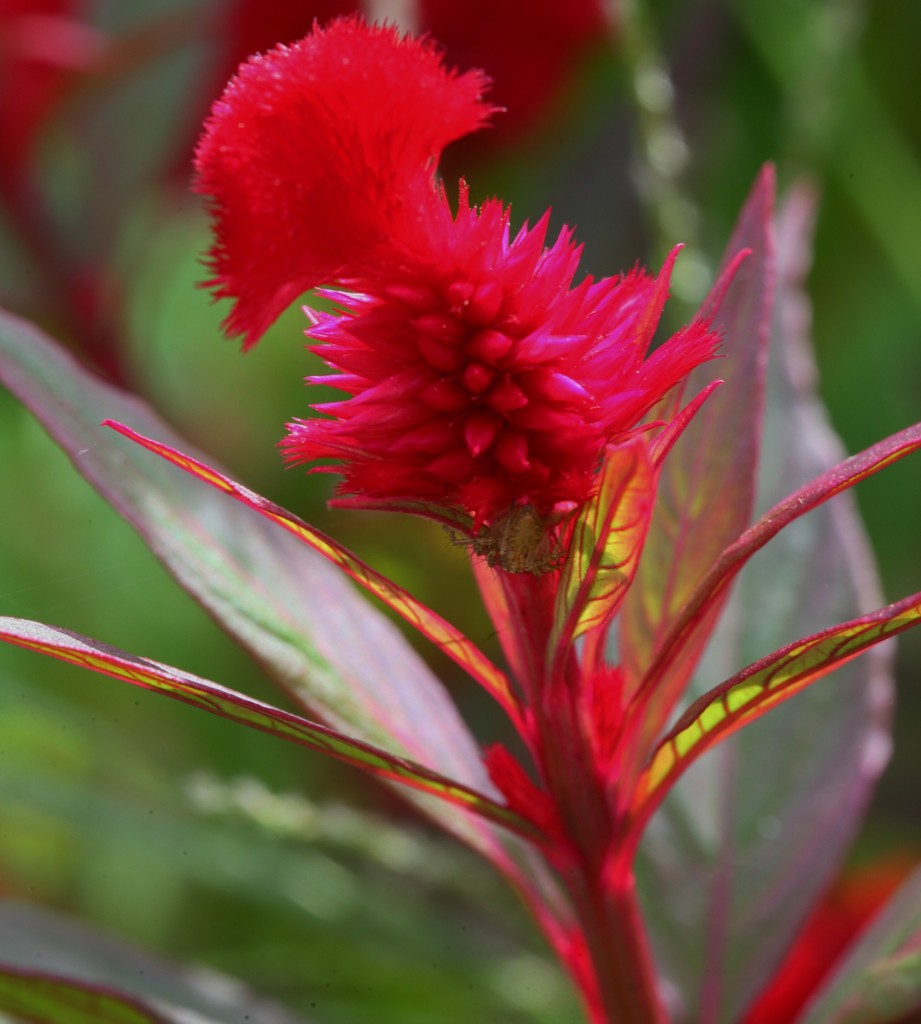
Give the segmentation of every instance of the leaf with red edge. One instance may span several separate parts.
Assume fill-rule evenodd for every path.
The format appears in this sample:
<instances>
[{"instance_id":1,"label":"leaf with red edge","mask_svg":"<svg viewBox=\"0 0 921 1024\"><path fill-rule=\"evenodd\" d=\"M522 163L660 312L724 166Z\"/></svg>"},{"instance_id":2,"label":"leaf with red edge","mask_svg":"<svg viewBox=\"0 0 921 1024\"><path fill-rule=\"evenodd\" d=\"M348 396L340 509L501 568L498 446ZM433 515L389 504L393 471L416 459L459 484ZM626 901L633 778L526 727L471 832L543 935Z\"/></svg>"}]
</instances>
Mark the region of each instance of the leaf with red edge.
<instances>
[{"instance_id":1,"label":"leaf with red edge","mask_svg":"<svg viewBox=\"0 0 921 1024\"><path fill-rule=\"evenodd\" d=\"M333 728L422 763L479 791L496 794L480 759L479 749L440 683L385 616L357 594L343 574L296 539L259 516L99 426L106 416L119 418L193 456L198 455L140 400L91 376L75 360L32 325L0 311L0 380L26 405L69 456L75 467L136 530L181 586L197 599L224 629L243 646L303 709ZM485 822L402 786L400 790L440 825L468 842L523 885L522 872L536 879L528 850L504 838ZM543 880L536 883L544 901L560 908Z\"/></svg>"},{"instance_id":2,"label":"leaf with red edge","mask_svg":"<svg viewBox=\"0 0 921 1024\"><path fill-rule=\"evenodd\" d=\"M626 444L608 447L599 478L597 495L583 509L574 526L569 554L561 574L554 614L554 630L548 646L549 652L558 654L586 632L604 628L618 609L635 575L655 501L655 474L646 440L637 438Z\"/></svg>"},{"instance_id":3,"label":"leaf with red edge","mask_svg":"<svg viewBox=\"0 0 921 1024\"><path fill-rule=\"evenodd\" d=\"M518 719L517 701L512 693L505 675L485 657L479 649L454 627L386 577L371 568L334 540L281 507L258 495L202 462L141 434L122 424L107 419L102 426L107 426L193 476L251 508L271 522L276 523L338 567L372 594L380 599L475 678L505 710L517 725Z\"/></svg>"},{"instance_id":4,"label":"leaf with red edge","mask_svg":"<svg viewBox=\"0 0 921 1024\"><path fill-rule=\"evenodd\" d=\"M497 570L489 565L487 558L473 555L471 561L473 572L489 618L499 639L504 654L515 678L522 680L527 679L529 654L520 631L512 626L512 616L508 595Z\"/></svg>"},{"instance_id":5,"label":"leaf with red edge","mask_svg":"<svg viewBox=\"0 0 921 1024\"><path fill-rule=\"evenodd\" d=\"M780 967L746 1011L739 1024L773 1024L780 1020L798 1021L803 1010L835 975L836 970L854 950L860 937L918 866L917 851L905 847L846 866L812 909L788 950Z\"/></svg>"},{"instance_id":6,"label":"leaf with red edge","mask_svg":"<svg viewBox=\"0 0 921 1024\"><path fill-rule=\"evenodd\" d=\"M646 829L638 860L646 915L661 969L676 997L675 1022L696 1019L703 1006L713 1020L737 1021L777 968L811 906L827 888L863 816L871 788L888 758L892 645L885 642L836 670L833 684L810 687L700 758L672 789ZM884 603L851 491L792 521L743 569L690 687L691 699L710 690L715 682L798 637L859 616ZM815 197L808 189L796 188L785 201L778 219L780 290L770 365L758 500L760 509L768 508L845 455L816 394L816 370L811 352L809 301L803 289L811 260Z\"/></svg>"},{"instance_id":7,"label":"leaf with red edge","mask_svg":"<svg viewBox=\"0 0 921 1024\"><path fill-rule=\"evenodd\" d=\"M188 1020L188 1015L181 1010L163 1012L144 1001L104 986L76 981L51 974L0 965L0 1010L36 1024L182 1024L183 1019Z\"/></svg>"},{"instance_id":8,"label":"leaf with red edge","mask_svg":"<svg viewBox=\"0 0 921 1024\"><path fill-rule=\"evenodd\" d=\"M921 592L878 611L796 642L750 666L694 702L659 744L638 781L632 807L633 821L641 826L675 782L700 755L733 732L751 722L875 644L921 623Z\"/></svg>"},{"instance_id":9,"label":"leaf with red edge","mask_svg":"<svg viewBox=\"0 0 921 1024\"><path fill-rule=\"evenodd\" d=\"M653 463L657 468L661 466L664 460L677 441L685 431L702 405L724 381L716 379L709 384L684 407L679 410L674 417L661 432L654 437L650 443L650 451Z\"/></svg>"},{"instance_id":10,"label":"leaf with red edge","mask_svg":"<svg viewBox=\"0 0 921 1024\"><path fill-rule=\"evenodd\" d=\"M624 603L618 646L629 694L635 690L651 662L663 636L683 607L686 599L722 549L739 535L749 522L755 491L767 349L774 290L774 247L771 222L774 194L774 170L767 166L757 179L727 247L720 276L702 311L723 334L719 371L725 382L692 422L664 463L655 511L636 580ZM692 660L672 664L656 699L656 718L663 721L694 670ZM690 374L687 386L698 391L713 379L713 368L707 365ZM749 255L739 264L739 254L750 249Z\"/></svg>"},{"instance_id":11,"label":"leaf with red edge","mask_svg":"<svg viewBox=\"0 0 921 1024\"><path fill-rule=\"evenodd\" d=\"M827 501L897 461L921 448L921 424L916 424L847 459L788 497L766 513L732 545L724 551L691 595L663 638L652 663L634 697L631 713L635 721L641 722L646 737L658 732L664 723L662 716L668 709L659 695L674 678L673 666L688 660L695 664L709 636L732 582L751 557L788 525Z\"/></svg>"},{"instance_id":12,"label":"leaf with red edge","mask_svg":"<svg viewBox=\"0 0 921 1024\"><path fill-rule=\"evenodd\" d=\"M376 747L196 676L67 631L27 620L0 617L0 640L163 694L247 727L253 728L324 753L378 776L402 783L474 812L496 823L528 836L533 835L533 828L515 813L476 791L425 767Z\"/></svg>"},{"instance_id":13,"label":"leaf with red edge","mask_svg":"<svg viewBox=\"0 0 921 1024\"><path fill-rule=\"evenodd\" d=\"M202 967L183 967L164 960L86 922L71 919L42 907L5 899L0 901L0 965L9 978L15 973L27 978L40 974L41 981L29 991L18 992L16 996L48 998L52 1014L42 1019L54 1024L72 1021L64 1014L80 1002L79 991L73 1003L69 1000L68 985L92 993L111 993L113 997L138 1002L168 1024L307 1024L306 1020L265 996L255 993L238 980ZM100 1003L95 1003L86 1024L108 1022ZM0 1003L0 1011L12 1009L12 983L6 992L7 1004ZM133 1018L116 1017L118 1024L135 1023Z\"/></svg>"},{"instance_id":14,"label":"leaf with red edge","mask_svg":"<svg viewBox=\"0 0 921 1024\"><path fill-rule=\"evenodd\" d=\"M886 907L836 968L832 976L810 1002L798 1024L905 1024L916 1019L921 1010L921 869L917 869L893 896Z\"/></svg>"}]
</instances>

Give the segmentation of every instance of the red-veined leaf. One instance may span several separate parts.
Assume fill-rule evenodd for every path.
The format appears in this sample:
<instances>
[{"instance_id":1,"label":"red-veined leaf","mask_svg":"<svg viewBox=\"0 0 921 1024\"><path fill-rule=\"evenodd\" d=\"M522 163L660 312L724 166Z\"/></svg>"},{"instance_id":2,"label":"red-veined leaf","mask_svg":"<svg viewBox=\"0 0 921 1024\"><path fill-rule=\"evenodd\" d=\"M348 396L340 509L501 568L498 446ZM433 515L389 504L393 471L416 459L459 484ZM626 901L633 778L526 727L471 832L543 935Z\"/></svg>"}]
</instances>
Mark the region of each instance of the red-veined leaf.
<instances>
[{"instance_id":1,"label":"red-veined leaf","mask_svg":"<svg viewBox=\"0 0 921 1024\"><path fill-rule=\"evenodd\" d=\"M723 381L713 381L685 406L677 411L664 429L652 439L648 447L647 460L650 464L650 501L643 520L641 533L634 535L637 545L632 555L628 574L621 573L613 578L614 585L607 594L602 586L595 599L599 604L596 620L579 629L576 636L586 633L582 662L585 671L600 669L607 657L608 629L635 578L637 566L654 508L655 493L662 464L671 449L687 428L703 404ZM618 537L618 526L609 522L603 529L614 530L609 539L623 548L628 539L622 532ZM606 490L605 471L602 470L601 496ZM608 508L611 516L618 515L618 507L613 504ZM578 527L572 542L574 546L580 541ZM566 626L557 631L565 638ZM599 557L605 557L604 547L599 550ZM625 556L625 551L616 551L615 555ZM596 512L598 507L593 504L588 508ZM590 535L583 539L585 544L590 543ZM563 601L558 597L557 608ZM549 650L559 645L552 643ZM626 494L624 500L629 503Z\"/></svg>"},{"instance_id":2,"label":"red-veined leaf","mask_svg":"<svg viewBox=\"0 0 921 1024\"><path fill-rule=\"evenodd\" d=\"M589 631L603 629L618 609L635 575L654 504L655 494L655 475L646 440L637 438L626 444L608 447L600 475L597 494L584 508L574 526L570 550L561 574L554 614L554 628L548 647L549 657L560 657L577 638Z\"/></svg>"},{"instance_id":3,"label":"red-veined leaf","mask_svg":"<svg viewBox=\"0 0 921 1024\"><path fill-rule=\"evenodd\" d=\"M872 613L795 642L748 667L694 702L660 743L638 781L633 804L634 821L639 825L645 821L680 775L703 753L721 740L877 643L921 623L921 597L919 593Z\"/></svg>"},{"instance_id":4,"label":"red-veined leaf","mask_svg":"<svg viewBox=\"0 0 921 1024\"><path fill-rule=\"evenodd\" d=\"M392 623L357 592L344 574L293 536L184 473L99 426L102 418L118 418L192 456L199 455L141 400L94 377L36 327L0 311L0 380L35 416L93 487L132 525L181 586L207 610L310 715L343 732L408 757L480 791L495 794L476 743L441 684ZM529 903L550 907L568 922L568 910L539 860L527 848L480 819L404 786L398 790L430 817L487 856L527 892Z\"/></svg>"},{"instance_id":5,"label":"red-veined leaf","mask_svg":"<svg viewBox=\"0 0 921 1024\"><path fill-rule=\"evenodd\" d=\"M146 1002L104 986L76 981L51 974L12 967L0 964L0 1010L36 1024L182 1024L183 1017L179 1013L160 1012ZM202 1024L210 1024L204 1018L198 1017Z\"/></svg>"},{"instance_id":6,"label":"red-veined leaf","mask_svg":"<svg viewBox=\"0 0 921 1024\"><path fill-rule=\"evenodd\" d=\"M102 425L107 426L186 472L254 510L269 521L277 524L338 567L372 594L380 599L417 630L437 645L486 689L518 725L517 700L511 692L505 675L495 666L458 630L386 577L371 568L338 543L291 513L194 458L141 434L118 422L107 420Z\"/></svg>"},{"instance_id":7,"label":"red-veined leaf","mask_svg":"<svg viewBox=\"0 0 921 1024\"><path fill-rule=\"evenodd\" d=\"M5 641L176 699L237 723L319 751L376 775L410 786L464 808L529 837L535 836L533 828L516 814L480 793L423 766L210 681L65 630L26 620L0 617L0 639Z\"/></svg>"},{"instance_id":8,"label":"red-veined leaf","mask_svg":"<svg viewBox=\"0 0 921 1024\"><path fill-rule=\"evenodd\" d=\"M660 479L656 507L637 577L624 603L617 646L629 694L638 687L666 631L680 613L690 593L723 548L740 534L749 522L754 499L762 413L765 370L774 287L774 251L771 220L774 191L774 171L767 166L756 181L728 245L717 283L702 310L724 334L719 371L725 382L685 431L667 460ZM657 698L663 706L672 707L693 670L693 662L684 660L671 666L669 685ZM689 378L688 387L699 390L714 379L713 366L699 367ZM740 265L738 256L742 250L751 250Z\"/></svg>"},{"instance_id":9,"label":"red-veined leaf","mask_svg":"<svg viewBox=\"0 0 921 1024\"><path fill-rule=\"evenodd\" d=\"M709 636L730 585L749 559L783 528L830 499L854 486L868 477L921 448L921 424L916 424L847 459L793 494L770 510L721 555L689 598L664 638L633 702L631 713L635 721L641 722L646 744L660 731L673 702L672 689L677 678L674 666L689 661L695 664Z\"/></svg>"},{"instance_id":10,"label":"red-veined leaf","mask_svg":"<svg viewBox=\"0 0 921 1024\"><path fill-rule=\"evenodd\" d=\"M519 681L527 678L528 653L523 645L520 632L513 627L508 595L497 571L489 565L486 558L472 555L471 560L474 576L490 620L499 639L503 652L514 675Z\"/></svg>"},{"instance_id":11,"label":"red-veined leaf","mask_svg":"<svg viewBox=\"0 0 921 1024\"><path fill-rule=\"evenodd\" d=\"M653 464L657 468L661 466L669 452L687 428L702 405L719 386L725 382L721 380L715 380L703 388L701 392L684 407L680 409L661 432L654 437L650 443L650 453Z\"/></svg>"},{"instance_id":12,"label":"red-veined leaf","mask_svg":"<svg viewBox=\"0 0 921 1024\"><path fill-rule=\"evenodd\" d=\"M878 645L835 671L834 683L808 688L698 760L669 793L644 832L637 867L643 883L644 907L661 969L676 995L675 1024L701 1018L724 1022L738 1020L775 971L813 902L825 891L861 821L871 788L886 763L890 745L892 643ZM884 603L851 491L794 521L745 566L691 683L692 700L743 666L801 636L856 617ZM811 311L804 287L811 261L815 198L810 189L797 186L783 202L777 227L780 285L772 344L758 492L759 508L768 508L845 456L818 397L810 337Z\"/></svg>"},{"instance_id":13,"label":"red-veined leaf","mask_svg":"<svg viewBox=\"0 0 921 1024\"><path fill-rule=\"evenodd\" d=\"M802 1024L906 1024L921 1014L921 869L917 869L904 883L815 995L798 1021Z\"/></svg>"},{"instance_id":14,"label":"red-veined leaf","mask_svg":"<svg viewBox=\"0 0 921 1024\"><path fill-rule=\"evenodd\" d=\"M53 976L59 981L99 992L104 991L141 1001L146 1007L152 1007L167 1024L306 1024L305 1020L274 1001L249 989L239 980L199 966L185 967L171 963L91 924L69 918L45 908L16 901L2 900L0 904L0 963L5 971L12 969L25 975ZM50 1024L63 1024L71 1019L63 1015L63 1003L60 1014L49 1017ZM90 1017L88 1023L101 1024L109 1019L101 1015Z\"/></svg>"}]
</instances>

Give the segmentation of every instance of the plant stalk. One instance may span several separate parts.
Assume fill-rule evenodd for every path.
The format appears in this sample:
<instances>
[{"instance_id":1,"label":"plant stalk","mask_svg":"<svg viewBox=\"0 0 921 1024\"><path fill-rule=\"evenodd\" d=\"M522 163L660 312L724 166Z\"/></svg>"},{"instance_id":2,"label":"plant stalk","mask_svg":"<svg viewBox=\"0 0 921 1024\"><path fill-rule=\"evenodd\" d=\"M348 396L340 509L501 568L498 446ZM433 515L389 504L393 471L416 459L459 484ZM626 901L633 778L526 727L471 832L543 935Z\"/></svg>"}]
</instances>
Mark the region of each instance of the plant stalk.
<instances>
[{"instance_id":1,"label":"plant stalk","mask_svg":"<svg viewBox=\"0 0 921 1024\"><path fill-rule=\"evenodd\" d=\"M633 843L619 841L618 815L605 785L587 726L584 671L573 648L560 660L547 658L546 644L553 628L554 594L543 577L505 577L504 582L512 621L521 640L522 660L530 677L521 680L535 714L536 733L533 751L545 784L552 795L569 842L557 864L577 916L588 964L572 973L582 989L592 1024L665 1024L666 1019L657 992L656 977L637 900L632 865Z\"/></svg>"},{"instance_id":2,"label":"plant stalk","mask_svg":"<svg viewBox=\"0 0 921 1024\"><path fill-rule=\"evenodd\" d=\"M585 935L597 982L600 1014L592 1024L665 1024L666 1016L657 992L655 976L636 895L634 876L630 873L602 887L599 879L584 875L569 887Z\"/></svg>"},{"instance_id":3,"label":"plant stalk","mask_svg":"<svg viewBox=\"0 0 921 1024\"><path fill-rule=\"evenodd\" d=\"M617 831L608 795L599 784L589 748L580 727L578 703L574 698L574 686L557 689L557 700L552 703L553 715L540 715L544 764L550 785L578 859L564 875L584 935L597 986L597 996L593 1001L593 1024L664 1024L665 1018L657 993L656 977L637 900L635 882L628 847L618 848ZM618 861L611 863L611 849L619 849Z\"/></svg>"}]
</instances>

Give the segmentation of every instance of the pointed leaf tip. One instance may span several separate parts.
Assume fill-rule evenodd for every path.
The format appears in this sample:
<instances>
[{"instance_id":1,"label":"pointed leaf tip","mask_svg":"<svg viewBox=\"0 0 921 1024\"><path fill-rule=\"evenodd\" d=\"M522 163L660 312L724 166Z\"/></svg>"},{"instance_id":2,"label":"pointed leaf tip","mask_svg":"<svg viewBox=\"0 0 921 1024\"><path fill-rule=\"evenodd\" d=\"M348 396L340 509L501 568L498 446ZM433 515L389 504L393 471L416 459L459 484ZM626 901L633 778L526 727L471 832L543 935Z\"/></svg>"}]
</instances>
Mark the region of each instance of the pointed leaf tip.
<instances>
[{"instance_id":1,"label":"pointed leaf tip","mask_svg":"<svg viewBox=\"0 0 921 1024\"><path fill-rule=\"evenodd\" d=\"M750 192L727 245L718 278L700 313L723 332L721 374L725 381L693 419L665 461L644 556L622 609L618 649L625 668L628 693L638 692L656 659L662 636L667 636L693 591L725 547L735 541L749 523L754 503L775 278L773 227L774 185L773 168L763 168ZM692 675L699 649L673 661L661 673L644 713L642 748L649 750ZM699 367L689 376L687 386L699 392L713 383L710 367ZM715 620L700 621L700 633L709 635ZM720 494L720 502L702 500L706 494ZM640 768L638 758L629 771Z\"/></svg>"}]
</instances>

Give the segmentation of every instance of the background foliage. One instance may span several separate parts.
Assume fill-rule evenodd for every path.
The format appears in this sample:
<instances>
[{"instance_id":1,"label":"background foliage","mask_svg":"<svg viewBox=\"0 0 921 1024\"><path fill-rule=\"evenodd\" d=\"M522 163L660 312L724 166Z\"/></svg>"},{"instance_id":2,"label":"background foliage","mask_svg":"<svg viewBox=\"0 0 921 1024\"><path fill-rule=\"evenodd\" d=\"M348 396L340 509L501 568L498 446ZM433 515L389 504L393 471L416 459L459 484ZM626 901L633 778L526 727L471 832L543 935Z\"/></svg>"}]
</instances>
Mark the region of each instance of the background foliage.
<instances>
[{"instance_id":1,"label":"background foliage","mask_svg":"<svg viewBox=\"0 0 921 1024\"><path fill-rule=\"evenodd\" d=\"M484 1005L503 1021L576 1019L572 997L514 899L476 858L432 833L395 799L348 770L194 712L5 648L0 653L0 891L73 912L181 960L204 962L245 978L318 1021L427 1021L430 1003L457 1006L456 1020L485 1019ZM610 34L589 38L561 89L534 124L449 154L447 175L465 174L475 198L496 193L512 201L519 221L554 208L554 224L575 223L590 272L607 275L641 260L654 265L675 240L687 241L672 314L681 320L699 297L760 163L776 160L782 189L805 174L822 195L812 287L822 389L837 429L852 452L918 419L921 402L921 144L916 43L921 36L921 6L891 0L702 0L644 3L622 0ZM220 333L221 313L196 286L208 237L204 215L187 187L190 146L231 47L221 30L237 5L98 0L69 6L96 31L93 70L72 72L43 119L28 173L43 196L61 266L53 270L9 207L0 217L0 291L3 301L84 352L94 351L239 479L327 530L495 651L460 553L429 525L325 510L328 481L283 469L273 447L290 415L304 415L309 399L300 379L316 367L301 345L302 316L291 310L245 359ZM95 495L6 393L0 395L0 596L4 613L51 621L274 700L259 671L168 578L127 527ZM921 637L909 633L899 647L896 752L854 857L914 856L921 847L916 733L921 725ZM915 589L921 561L921 473L910 459L857 489L889 598ZM483 738L498 736L500 723L448 662L434 662ZM6 74L2 105L24 108L27 93ZM673 69L674 96L660 71Z\"/></svg>"}]
</instances>

